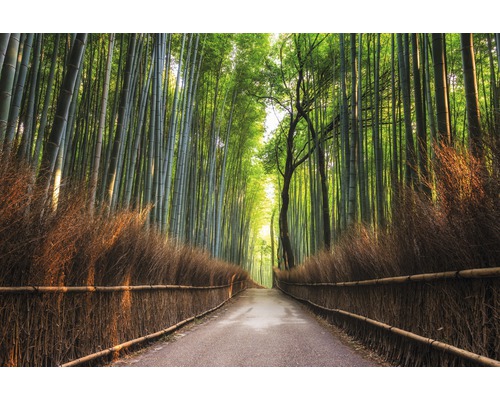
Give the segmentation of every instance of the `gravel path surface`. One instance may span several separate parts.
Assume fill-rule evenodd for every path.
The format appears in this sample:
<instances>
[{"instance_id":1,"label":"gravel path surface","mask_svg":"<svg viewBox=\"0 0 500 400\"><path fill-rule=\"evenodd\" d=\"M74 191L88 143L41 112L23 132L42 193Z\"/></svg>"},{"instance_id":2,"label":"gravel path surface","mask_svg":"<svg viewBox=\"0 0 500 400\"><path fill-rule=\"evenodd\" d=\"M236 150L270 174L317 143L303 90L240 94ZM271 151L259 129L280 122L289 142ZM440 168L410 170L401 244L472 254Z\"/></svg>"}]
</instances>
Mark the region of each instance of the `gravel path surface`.
<instances>
[{"instance_id":1,"label":"gravel path surface","mask_svg":"<svg viewBox=\"0 0 500 400\"><path fill-rule=\"evenodd\" d=\"M158 342L149 347L115 362L112 366L197 367L268 367L319 367L323 366L356 367L380 366L375 361L371 360L344 343L332 334L332 330L320 323L303 306L276 290L268 289L248 289L202 322L191 326L178 332L165 341Z\"/></svg>"}]
</instances>

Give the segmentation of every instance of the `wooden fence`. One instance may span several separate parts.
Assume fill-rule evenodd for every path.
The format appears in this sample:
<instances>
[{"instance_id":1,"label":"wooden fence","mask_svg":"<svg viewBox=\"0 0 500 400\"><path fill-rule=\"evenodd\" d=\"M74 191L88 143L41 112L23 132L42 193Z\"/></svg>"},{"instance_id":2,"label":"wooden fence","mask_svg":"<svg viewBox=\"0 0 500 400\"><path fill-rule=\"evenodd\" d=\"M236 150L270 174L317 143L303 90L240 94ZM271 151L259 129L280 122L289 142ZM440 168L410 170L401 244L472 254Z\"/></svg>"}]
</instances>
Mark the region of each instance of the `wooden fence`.
<instances>
[{"instance_id":1,"label":"wooden fence","mask_svg":"<svg viewBox=\"0 0 500 400\"><path fill-rule=\"evenodd\" d=\"M315 311L342 328L396 365L411 366L500 366L500 272L500 268L485 268L367 280L354 282L316 283L287 282L276 277L277 285L282 291L311 306Z\"/></svg>"},{"instance_id":2,"label":"wooden fence","mask_svg":"<svg viewBox=\"0 0 500 400\"><path fill-rule=\"evenodd\" d=\"M219 307L233 296L246 288L248 284L247 279L216 286L150 285L106 287L102 286L56 287L27 286L23 287L0 287L0 320L3 324L0 328L0 366L68 366L79 365L109 355L116 356L120 350L170 332L178 327Z\"/></svg>"}]
</instances>

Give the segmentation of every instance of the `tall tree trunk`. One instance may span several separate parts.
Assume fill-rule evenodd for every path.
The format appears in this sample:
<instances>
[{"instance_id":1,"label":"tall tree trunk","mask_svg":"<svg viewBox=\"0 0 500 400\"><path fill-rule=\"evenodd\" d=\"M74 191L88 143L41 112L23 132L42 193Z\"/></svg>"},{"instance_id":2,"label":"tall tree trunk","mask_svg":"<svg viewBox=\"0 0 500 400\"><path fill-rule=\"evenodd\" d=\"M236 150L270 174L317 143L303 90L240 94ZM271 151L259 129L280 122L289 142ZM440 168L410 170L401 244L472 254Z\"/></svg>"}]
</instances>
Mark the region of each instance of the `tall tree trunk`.
<instances>
[{"instance_id":1,"label":"tall tree trunk","mask_svg":"<svg viewBox=\"0 0 500 400\"><path fill-rule=\"evenodd\" d=\"M68 67L62 84L57 106L54 123L49 137L43 152L40 169L37 178L38 182L44 184L46 192L48 191L60 147L62 137L65 131L70 105L72 100L76 82L80 68L86 44L87 34L79 33L76 37L69 58Z\"/></svg>"},{"instance_id":2,"label":"tall tree trunk","mask_svg":"<svg viewBox=\"0 0 500 400\"><path fill-rule=\"evenodd\" d=\"M377 202L376 207L377 223L378 227L384 229L385 227L385 216L384 212L385 208L385 195L383 181L383 156L380 129L380 88L379 84L380 66L380 55L381 51L380 38L380 34L377 34L377 44L375 52L374 91L375 115L373 127L373 147L375 163L376 189L376 196Z\"/></svg>"},{"instance_id":3,"label":"tall tree trunk","mask_svg":"<svg viewBox=\"0 0 500 400\"><path fill-rule=\"evenodd\" d=\"M22 60L20 66L13 99L12 99L8 122L7 130L6 155L8 157L12 148L15 144L13 143L15 135L17 131L19 114L28 70L28 66L30 58L34 34L30 33L26 37L23 48Z\"/></svg>"},{"instance_id":4,"label":"tall tree trunk","mask_svg":"<svg viewBox=\"0 0 500 400\"><path fill-rule=\"evenodd\" d=\"M56 34L54 40L54 46L51 59L51 65L49 75L47 82L47 86L45 95L43 103L43 107L41 115L40 123L38 129L36 142L35 147L33 151L32 157L33 161L33 168L35 169L38 167L40 155L44 141L45 134L45 130L47 123L49 107L50 106L53 90L56 66L57 64L57 57L60 40L60 34Z\"/></svg>"},{"instance_id":5,"label":"tall tree trunk","mask_svg":"<svg viewBox=\"0 0 500 400\"><path fill-rule=\"evenodd\" d=\"M163 217L162 232L167 231L167 222L170 208L172 181L172 175L174 156L174 151L177 134L178 101L178 100L181 81L184 49L186 36L187 35L183 34L181 47L180 51L178 68L174 96L168 133L167 146L164 162L163 173L164 175L162 179L165 183L165 193L162 207Z\"/></svg>"},{"instance_id":6,"label":"tall tree trunk","mask_svg":"<svg viewBox=\"0 0 500 400\"><path fill-rule=\"evenodd\" d=\"M91 214L93 214L95 205L97 187L101 156L103 135L105 124L107 108L111 68L114 44L114 33L111 33L109 37L108 52L105 73L104 86L103 84L101 103L100 116L98 128L97 138L94 156L94 161L90 184L89 205Z\"/></svg>"},{"instance_id":7,"label":"tall tree trunk","mask_svg":"<svg viewBox=\"0 0 500 400\"><path fill-rule=\"evenodd\" d=\"M475 157L481 159L483 155L482 142L482 136L478 95L475 62L472 33L463 33L460 35L462 50L462 57L466 103L469 135L469 142L472 153Z\"/></svg>"},{"instance_id":8,"label":"tall tree trunk","mask_svg":"<svg viewBox=\"0 0 500 400\"><path fill-rule=\"evenodd\" d=\"M396 109L398 105L396 99L396 68L395 39L395 35L391 33L391 125L392 151L391 176L391 180L392 198L396 200L399 196L399 190L400 176L398 172L399 158L397 134ZM397 203L392 200L393 207Z\"/></svg>"},{"instance_id":9,"label":"tall tree trunk","mask_svg":"<svg viewBox=\"0 0 500 400\"><path fill-rule=\"evenodd\" d=\"M349 192L350 166L351 168L350 157L349 129L348 104L346 82L346 67L345 44L344 34L340 33L340 65L341 99L340 112L341 134L341 150L343 163L342 168L341 179L341 226L344 230L347 225L347 219L349 196Z\"/></svg>"},{"instance_id":10,"label":"tall tree trunk","mask_svg":"<svg viewBox=\"0 0 500 400\"><path fill-rule=\"evenodd\" d=\"M132 68L135 54L136 42L136 34L131 34L129 41L128 51L124 76L124 81L120 97L120 102L117 126L114 140L112 150L108 172L107 183L107 195L109 208L110 212L114 208L115 190L115 186L117 175L119 156L121 150L125 128L125 123L126 113L130 95L130 85L132 74Z\"/></svg>"},{"instance_id":11,"label":"tall tree trunk","mask_svg":"<svg viewBox=\"0 0 500 400\"><path fill-rule=\"evenodd\" d=\"M151 90L150 109L150 114L148 134L148 141L146 161L146 171L144 193L143 201L145 206L149 206L153 203L154 206L153 191L153 175L158 167L155 163L155 153L157 146L155 139L156 134L155 129L157 109L157 96L159 95L157 92L157 81L158 77L156 57L157 46L154 45L152 61L153 69ZM147 222L147 226L154 221L154 215L151 211Z\"/></svg>"},{"instance_id":12,"label":"tall tree trunk","mask_svg":"<svg viewBox=\"0 0 500 400\"><path fill-rule=\"evenodd\" d=\"M351 50L351 128L350 151L350 166L349 170L350 174L349 179L348 226L352 225L356 222L357 208L357 159L360 155L357 153L358 141L358 128L357 121L358 111L357 88L356 50L356 34L350 34Z\"/></svg>"},{"instance_id":13,"label":"tall tree trunk","mask_svg":"<svg viewBox=\"0 0 500 400\"><path fill-rule=\"evenodd\" d=\"M7 130L7 126L11 104L13 86L15 78L18 52L20 41L20 34L14 33L10 35L2 70L1 69L0 86L0 148L3 147L5 137Z\"/></svg>"},{"instance_id":14,"label":"tall tree trunk","mask_svg":"<svg viewBox=\"0 0 500 400\"><path fill-rule=\"evenodd\" d=\"M23 118L25 122L24 131L21 138L21 143L18 150L18 158L25 159L29 162L30 160L30 143L32 142L33 130L35 123L35 105L36 95L38 94L40 85L39 78L40 74L39 73L40 59L42 43L42 38L43 34L37 34L37 37L35 51L32 62L33 66L31 70L31 78L29 86L29 93L26 114Z\"/></svg>"},{"instance_id":15,"label":"tall tree trunk","mask_svg":"<svg viewBox=\"0 0 500 400\"><path fill-rule=\"evenodd\" d=\"M177 148L176 170L173 188L171 216L171 225L170 230L173 236L181 243L184 238L184 222L185 198L184 198L186 182L188 178L187 171L187 161L189 149L190 123L190 118L192 114L192 101L194 77L194 73L190 73L195 64L195 60L191 61L191 56L193 45L193 35L190 35L187 50L185 65L182 80L187 87L183 90L181 112L182 117ZM197 56L194 53L193 57Z\"/></svg>"},{"instance_id":16,"label":"tall tree trunk","mask_svg":"<svg viewBox=\"0 0 500 400\"><path fill-rule=\"evenodd\" d=\"M498 105L497 103L498 108L495 109L495 125L496 129L495 133L497 137L500 137L500 81L497 82L496 91L496 97L498 101ZM495 43L496 51L498 62L498 68L500 71L500 33L495 33Z\"/></svg>"},{"instance_id":17,"label":"tall tree trunk","mask_svg":"<svg viewBox=\"0 0 500 400\"><path fill-rule=\"evenodd\" d=\"M429 184L427 161L427 137L425 129L424 116L424 107L422 94L420 57L418 33L411 34L414 88L415 100L415 109L416 129L418 156L420 172L420 189L429 197L431 194Z\"/></svg>"},{"instance_id":18,"label":"tall tree trunk","mask_svg":"<svg viewBox=\"0 0 500 400\"><path fill-rule=\"evenodd\" d=\"M139 177L141 169L141 162L137 160L141 157L140 148L140 144L143 137L143 133L145 126L144 122L147 106L148 89L150 86L154 66L153 62L148 69L146 62L145 70L150 69L143 84L141 94L139 101L139 114L136 126L134 143L131 152L131 160L129 164L128 175L129 177L126 183L124 199L124 207L129 208L131 202L132 196L133 177L136 176L136 182L140 181Z\"/></svg>"},{"instance_id":19,"label":"tall tree trunk","mask_svg":"<svg viewBox=\"0 0 500 400\"><path fill-rule=\"evenodd\" d=\"M281 195L281 206L280 210L279 219L280 239L282 244L283 258L284 268L288 270L293 268L295 265L295 260L289 233L288 218L288 210L290 202L289 190L290 186L291 178L291 173L289 172L282 176L284 180Z\"/></svg>"},{"instance_id":20,"label":"tall tree trunk","mask_svg":"<svg viewBox=\"0 0 500 400\"><path fill-rule=\"evenodd\" d=\"M404 119L405 124L406 162L405 181L408 186L413 187L416 179L416 174L415 170L417 167L413 137L411 115L411 106L409 74L409 67L408 63L409 57L408 53L409 49L408 42L405 40L403 44L403 34L397 34L398 52L399 73L403 97Z\"/></svg>"},{"instance_id":21,"label":"tall tree trunk","mask_svg":"<svg viewBox=\"0 0 500 400\"><path fill-rule=\"evenodd\" d=\"M490 67L490 89L492 101L492 107L493 119L491 125L488 127L493 135L497 135L499 131L500 127L500 81L497 82L496 76L497 68L495 68L494 55L495 52L491 36L493 36L487 33L488 55Z\"/></svg>"},{"instance_id":22,"label":"tall tree trunk","mask_svg":"<svg viewBox=\"0 0 500 400\"><path fill-rule=\"evenodd\" d=\"M436 103L437 121L438 141L443 144L447 145L451 145L451 133L449 119L448 93L446 71L444 45L443 33L432 33L432 50L434 66L435 91Z\"/></svg>"},{"instance_id":23,"label":"tall tree trunk","mask_svg":"<svg viewBox=\"0 0 500 400\"><path fill-rule=\"evenodd\" d=\"M295 168L293 160L294 154L294 140L295 130L300 119L300 117L291 113L286 142L286 154L285 167L283 173L283 184L281 192L281 206L279 216L279 222L280 238L282 246L284 269L292 269L295 265L295 259L289 232L288 215L288 211L290 203L290 196L289 192L291 182ZM297 85L297 92L298 92L301 84L300 79Z\"/></svg>"},{"instance_id":24,"label":"tall tree trunk","mask_svg":"<svg viewBox=\"0 0 500 400\"><path fill-rule=\"evenodd\" d=\"M6 55L10 37L11 33L0 33L0 72L2 71L4 60Z\"/></svg>"},{"instance_id":25,"label":"tall tree trunk","mask_svg":"<svg viewBox=\"0 0 500 400\"><path fill-rule=\"evenodd\" d=\"M321 219L323 230L322 234L323 238L323 244L325 249L329 249L331 244L331 230L330 225L329 202L326 171L325 152L317 131L309 115L299 101L296 105L299 116L304 118L308 125L309 132L311 133L316 152L318 167L318 171L320 176L321 196ZM299 63L299 68L298 72L300 81L304 81L304 68L306 60L302 59L302 54L300 50L298 53Z\"/></svg>"},{"instance_id":26,"label":"tall tree trunk","mask_svg":"<svg viewBox=\"0 0 500 400\"><path fill-rule=\"evenodd\" d=\"M363 33L358 33L358 46L357 69L357 118L356 125L357 123L358 149L358 171L359 193L359 200L361 221L365 224L369 224L369 210L367 176L365 169L365 153L364 146L365 142L364 135L363 106L364 106L362 93L363 89L362 70L363 65L362 60L363 45L362 41ZM355 51L355 46L352 47ZM355 36L353 33L351 37Z\"/></svg>"},{"instance_id":27,"label":"tall tree trunk","mask_svg":"<svg viewBox=\"0 0 500 400\"><path fill-rule=\"evenodd\" d=\"M225 193L226 185L226 170L230 135L233 117L233 115L237 94L236 88L234 89L233 96L231 103L231 107L228 124L227 131L224 144L224 155L221 170L220 186L219 188L217 208L217 217L215 231L215 250L214 257L220 257L221 249L221 230L222 228L221 223L223 208L223 201Z\"/></svg>"}]
</instances>

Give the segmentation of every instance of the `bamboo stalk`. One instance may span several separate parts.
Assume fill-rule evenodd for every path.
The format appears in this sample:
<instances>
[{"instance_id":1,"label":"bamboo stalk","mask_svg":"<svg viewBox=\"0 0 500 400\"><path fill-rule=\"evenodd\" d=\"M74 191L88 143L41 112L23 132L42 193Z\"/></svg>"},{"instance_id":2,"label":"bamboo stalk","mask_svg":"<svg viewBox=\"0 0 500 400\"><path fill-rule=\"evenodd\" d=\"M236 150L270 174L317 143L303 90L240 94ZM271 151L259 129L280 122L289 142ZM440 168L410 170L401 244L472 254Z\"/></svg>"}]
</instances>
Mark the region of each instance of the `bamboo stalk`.
<instances>
[{"instance_id":1,"label":"bamboo stalk","mask_svg":"<svg viewBox=\"0 0 500 400\"><path fill-rule=\"evenodd\" d=\"M309 304L324 311L331 312L347 316L367 323L420 343L425 344L443 351L474 362L484 366L496 367L500 367L500 361L476 354L436 340L424 337L408 331L380 322L363 316L338 309L333 309L327 308L306 299L300 298L285 291L278 284L278 288L285 293L295 299Z\"/></svg>"},{"instance_id":2,"label":"bamboo stalk","mask_svg":"<svg viewBox=\"0 0 500 400\"><path fill-rule=\"evenodd\" d=\"M86 362L94 360L129 347L136 344L159 337L165 334L169 333L194 320L201 318L223 306L225 303L245 289L242 289L215 307L198 315L186 319L178 323L163 330L138 338L134 339L112 347L74 360L59 366L64 367L71 367L80 365Z\"/></svg>"},{"instance_id":3,"label":"bamboo stalk","mask_svg":"<svg viewBox=\"0 0 500 400\"><path fill-rule=\"evenodd\" d=\"M171 285L148 285L126 286L82 286L66 287L32 286L10 287L0 287L0 293L75 293L98 292L132 291L151 290L208 290L225 288L248 280L243 280L224 285L203 287L199 286Z\"/></svg>"},{"instance_id":4,"label":"bamboo stalk","mask_svg":"<svg viewBox=\"0 0 500 400\"><path fill-rule=\"evenodd\" d=\"M331 283L309 283L291 282L283 281L277 278L277 281L288 285L301 286L362 286L386 284L403 283L423 281L431 281L443 279L450 279L463 278L467 279L480 278L495 278L500 277L500 268L495 268L471 269L467 270L432 273L421 274L393 277L372 279L368 280L355 281Z\"/></svg>"}]
</instances>

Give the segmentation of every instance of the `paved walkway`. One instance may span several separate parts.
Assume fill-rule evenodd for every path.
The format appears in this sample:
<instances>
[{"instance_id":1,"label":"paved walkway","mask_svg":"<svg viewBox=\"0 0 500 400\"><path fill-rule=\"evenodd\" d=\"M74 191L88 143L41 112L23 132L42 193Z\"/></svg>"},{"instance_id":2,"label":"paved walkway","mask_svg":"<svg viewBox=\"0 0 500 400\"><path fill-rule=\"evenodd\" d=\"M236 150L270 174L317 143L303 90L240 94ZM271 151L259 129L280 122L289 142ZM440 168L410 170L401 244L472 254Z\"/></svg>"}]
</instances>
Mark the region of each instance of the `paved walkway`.
<instances>
[{"instance_id":1,"label":"paved walkway","mask_svg":"<svg viewBox=\"0 0 500 400\"><path fill-rule=\"evenodd\" d=\"M335 337L330 329L321 325L305 308L277 290L267 289L248 289L200 324L194 325L175 334L173 340L157 342L147 349L118 361L112 366L199 367L241 367L245 366L260 367L306 367L337 366L341 367L356 366L360 367L379 366L375 362L364 357Z\"/></svg>"}]
</instances>

